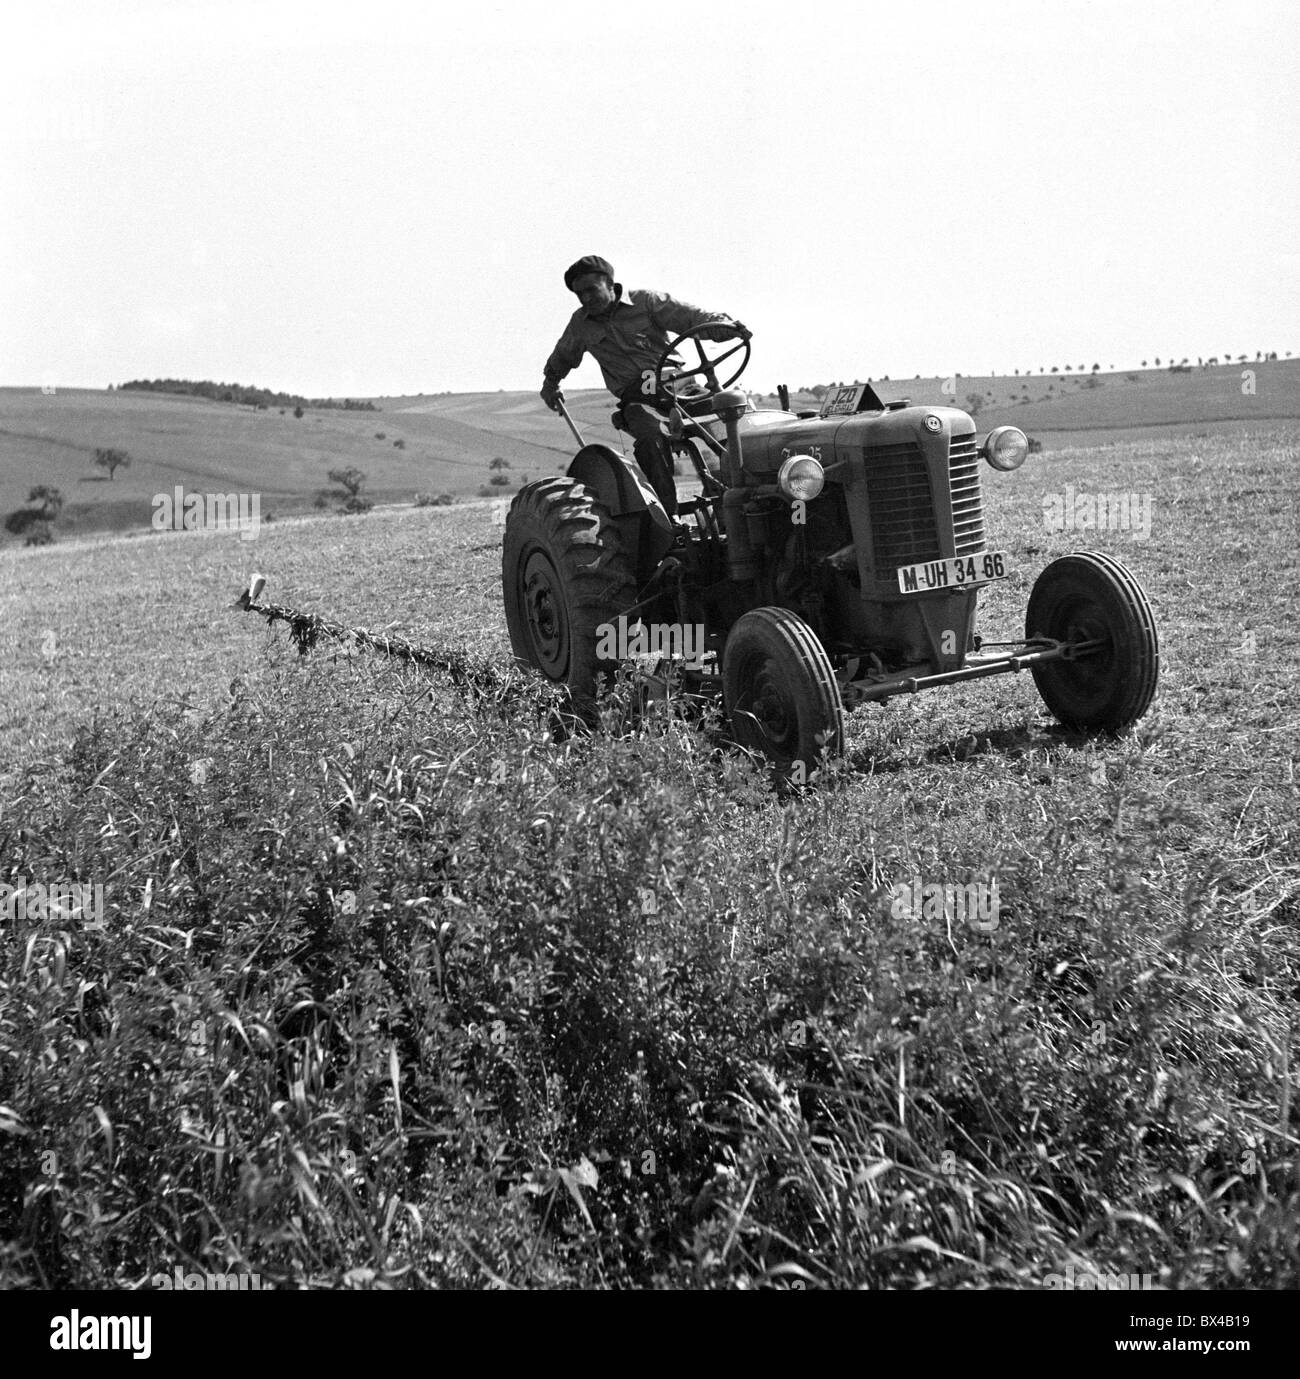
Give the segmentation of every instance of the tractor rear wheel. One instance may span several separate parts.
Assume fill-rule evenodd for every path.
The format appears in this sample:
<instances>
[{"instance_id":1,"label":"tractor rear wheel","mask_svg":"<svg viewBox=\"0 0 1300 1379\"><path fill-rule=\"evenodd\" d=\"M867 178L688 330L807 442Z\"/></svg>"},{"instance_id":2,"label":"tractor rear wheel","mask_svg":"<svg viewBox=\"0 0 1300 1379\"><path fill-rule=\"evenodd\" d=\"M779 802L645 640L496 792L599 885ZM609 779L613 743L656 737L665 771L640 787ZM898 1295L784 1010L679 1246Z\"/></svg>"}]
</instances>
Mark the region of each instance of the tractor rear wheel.
<instances>
[{"instance_id":1,"label":"tractor rear wheel","mask_svg":"<svg viewBox=\"0 0 1300 1379\"><path fill-rule=\"evenodd\" d=\"M619 661L598 655L602 629L637 601L634 571L611 512L584 485L573 479L558 477L533 482L515 494L507 518L502 561L503 597L512 650L518 662L534 667L553 682L566 685L572 711L590 726L596 722L595 701L599 678L615 673Z\"/></svg>"},{"instance_id":2,"label":"tractor rear wheel","mask_svg":"<svg viewBox=\"0 0 1300 1379\"><path fill-rule=\"evenodd\" d=\"M787 608L763 607L746 612L732 627L723 654L724 700L736 741L743 747L759 751L769 758L779 779L803 784L820 765L823 745L832 757L842 754L844 742L844 712L838 684L824 648L808 624Z\"/></svg>"},{"instance_id":3,"label":"tractor rear wheel","mask_svg":"<svg viewBox=\"0 0 1300 1379\"><path fill-rule=\"evenodd\" d=\"M1144 716L1156 691L1159 661L1158 638L1153 611L1137 579L1120 561L1099 552L1080 552L1054 560L1041 573L1033 586L1026 612L1026 634L1029 639L1045 637L1067 643L1100 640L1103 646L1074 660L1057 660L1031 668L1040 696L1056 718L1067 727L1081 731L1120 733Z\"/></svg>"}]
</instances>

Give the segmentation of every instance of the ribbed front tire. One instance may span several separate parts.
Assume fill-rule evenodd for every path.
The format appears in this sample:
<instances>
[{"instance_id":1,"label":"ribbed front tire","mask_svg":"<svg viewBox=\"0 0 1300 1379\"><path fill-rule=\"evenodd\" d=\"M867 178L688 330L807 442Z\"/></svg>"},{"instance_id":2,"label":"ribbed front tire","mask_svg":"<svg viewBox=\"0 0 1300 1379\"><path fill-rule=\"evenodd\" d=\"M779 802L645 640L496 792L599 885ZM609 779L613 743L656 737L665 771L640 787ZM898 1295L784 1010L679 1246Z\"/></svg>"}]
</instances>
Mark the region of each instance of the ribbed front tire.
<instances>
[{"instance_id":1,"label":"ribbed front tire","mask_svg":"<svg viewBox=\"0 0 1300 1379\"><path fill-rule=\"evenodd\" d=\"M791 611L778 607L761 607L741 616L730 631L723 655L724 700L735 740L742 746L760 752L770 760L778 778L796 783L808 780L820 764L823 746L833 758L842 754L844 743L844 713L839 687L824 648L808 624Z\"/></svg>"},{"instance_id":2,"label":"ribbed front tire","mask_svg":"<svg viewBox=\"0 0 1300 1379\"><path fill-rule=\"evenodd\" d=\"M1080 552L1056 559L1043 570L1033 586L1026 612L1026 635L1030 638L1046 637L1068 643L1101 640L1104 646L1075 660L1060 660L1032 667L1033 678L1048 709L1066 726L1080 731L1120 733L1144 716L1155 695L1159 665L1158 637L1153 611L1140 585L1127 567L1113 557L1097 552Z\"/></svg>"}]
</instances>

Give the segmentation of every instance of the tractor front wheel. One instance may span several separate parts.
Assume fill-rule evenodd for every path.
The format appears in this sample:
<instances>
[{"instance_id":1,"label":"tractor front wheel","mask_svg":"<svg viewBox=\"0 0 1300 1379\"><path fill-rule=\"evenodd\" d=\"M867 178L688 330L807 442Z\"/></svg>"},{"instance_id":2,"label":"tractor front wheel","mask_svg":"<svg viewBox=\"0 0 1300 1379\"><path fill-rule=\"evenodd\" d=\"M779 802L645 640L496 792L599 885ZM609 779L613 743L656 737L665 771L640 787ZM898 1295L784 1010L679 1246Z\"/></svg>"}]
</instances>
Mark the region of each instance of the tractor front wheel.
<instances>
[{"instance_id":1,"label":"tractor front wheel","mask_svg":"<svg viewBox=\"0 0 1300 1379\"><path fill-rule=\"evenodd\" d=\"M808 624L791 611L778 607L761 607L744 614L731 629L723 654L723 698L736 742L768 756L779 779L801 783L808 780L821 763L820 752L824 746L832 757L842 754L844 742L844 712L838 684L824 648Z\"/></svg>"},{"instance_id":2,"label":"tractor front wheel","mask_svg":"<svg viewBox=\"0 0 1300 1379\"><path fill-rule=\"evenodd\" d=\"M1144 716L1156 692L1159 658L1155 617L1140 584L1121 562L1098 552L1080 552L1056 559L1041 572L1032 589L1026 613L1027 638L1049 638L1069 644L1100 642L1100 646L1073 659L1054 661L1032 667L1034 681L1047 707L1063 725L1080 731L1120 733Z\"/></svg>"}]
</instances>

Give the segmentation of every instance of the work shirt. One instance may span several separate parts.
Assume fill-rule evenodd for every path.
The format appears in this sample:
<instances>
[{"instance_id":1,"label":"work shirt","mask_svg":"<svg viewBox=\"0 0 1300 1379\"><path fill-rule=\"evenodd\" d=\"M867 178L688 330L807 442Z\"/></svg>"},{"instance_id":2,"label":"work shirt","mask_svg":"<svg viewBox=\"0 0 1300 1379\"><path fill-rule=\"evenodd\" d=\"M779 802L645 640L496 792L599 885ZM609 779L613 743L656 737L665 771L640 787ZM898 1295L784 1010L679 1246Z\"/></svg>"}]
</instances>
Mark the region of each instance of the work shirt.
<instances>
[{"instance_id":1,"label":"work shirt","mask_svg":"<svg viewBox=\"0 0 1300 1379\"><path fill-rule=\"evenodd\" d=\"M634 385L639 389L648 370L651 377L670 337L700 325L729 320L725 314L708 312L663 293L640 289L623 290L616 285L619 296L607 315L591 318L583 307L574 313L544 368L546 379L557 383L581 363L584 354L590 353L600 366L608 390L621 398Z\"/></svg>"}]
</instances>

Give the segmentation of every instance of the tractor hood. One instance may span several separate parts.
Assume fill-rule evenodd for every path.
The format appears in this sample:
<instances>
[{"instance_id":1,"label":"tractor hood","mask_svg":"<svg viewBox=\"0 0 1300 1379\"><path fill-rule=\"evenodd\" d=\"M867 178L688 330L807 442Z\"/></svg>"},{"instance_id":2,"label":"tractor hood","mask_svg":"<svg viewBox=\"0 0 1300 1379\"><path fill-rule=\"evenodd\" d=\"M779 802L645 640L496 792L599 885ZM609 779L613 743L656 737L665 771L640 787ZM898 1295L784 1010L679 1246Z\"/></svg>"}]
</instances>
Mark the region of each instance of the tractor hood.
<instances>
[{"instance_id":1,"label":"tractor hood","mask_svg":"<svg viewBox=\"0 0 1300 1379\"><path fill-rule=\"evenodd\" d=\"M763 482L774 482L783 461L794 455L807 454L819 459L827 469L838 460L868 448L920 442L941 435L947 438L973 436L976 426L968 414L958 408L938 406L911 406L898 409L834 417L801 419L792 414L776 410L760 410L744 414L738 422L745 472Z\"/></svg>"}]
</instances>

